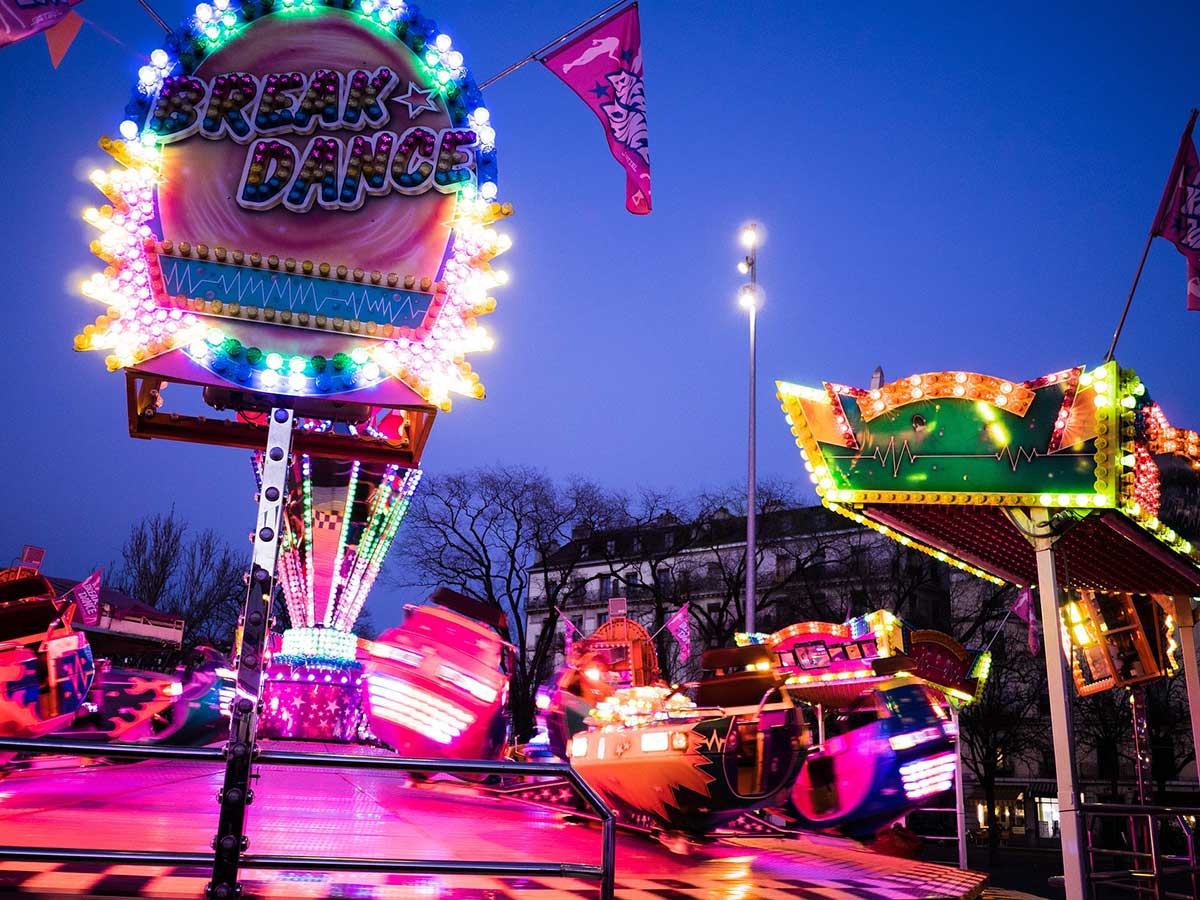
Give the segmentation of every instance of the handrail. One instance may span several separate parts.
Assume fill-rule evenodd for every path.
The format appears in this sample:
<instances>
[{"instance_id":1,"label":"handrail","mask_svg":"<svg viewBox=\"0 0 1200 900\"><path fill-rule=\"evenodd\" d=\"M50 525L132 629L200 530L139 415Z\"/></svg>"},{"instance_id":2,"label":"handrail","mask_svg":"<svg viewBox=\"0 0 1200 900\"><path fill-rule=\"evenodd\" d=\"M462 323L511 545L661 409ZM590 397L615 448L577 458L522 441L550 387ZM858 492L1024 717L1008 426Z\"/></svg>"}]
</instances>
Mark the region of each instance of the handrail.
<instances>
[{"instance_id":1,"label":"handrail","mask_svg":"<svg viewBox=\"0 0 1200 900\"><path fill-rule=\"evenodd\" d=\"M568 763L408 758L357 754L313 753L266 749L255 754L255 763L262 765L341 768L444 773L542 776L565 778L601 820L602 840L600 867L570 863L538 863L404 859L368 859L340 857L241 856L243 866L253 869L305 869L319 871L363 871L441 874L483 874L514 877L574 877L600 880L602 900L613 900L615 888L615 856L616 818L611 808ZM79 741L0 738L0 751L142 760L160 759L220 763L227 757L224 749L117 743L104 744ZM0 847L0 860L28 860L50 862L120 862L130 865L211 865L211 855L147 851L125 851Z\"/></svg>"},{"instance_id":2,"label":"handrail","mask_svg":"<svg viewBox=\"0 0 1200 900\"><path fill-rule=\"evenodd\" d=\"M1147 892L1165 900L1194 900L1200 887L1200 866L1196 857L1195 827L1185 824L1185 817L1200 815L1200 808L1113 803L1080 804L1080 812L1094 820L1115 819L1128 829L1129 849L1096 846L1090 825L1086 831L1092 898L1098 886L1131 892L1142 898ZM1161 844L1163 823L1172 821L1179 825L1187 844L1187 856L1174 856L1164 851ZM1167 886L1165 880L1181 877L1190 882L1191 890L1187 893L1179 893ZM1098 860L1110 861L1119 868L1096 870Z\"/></svg>"}]
</instances>

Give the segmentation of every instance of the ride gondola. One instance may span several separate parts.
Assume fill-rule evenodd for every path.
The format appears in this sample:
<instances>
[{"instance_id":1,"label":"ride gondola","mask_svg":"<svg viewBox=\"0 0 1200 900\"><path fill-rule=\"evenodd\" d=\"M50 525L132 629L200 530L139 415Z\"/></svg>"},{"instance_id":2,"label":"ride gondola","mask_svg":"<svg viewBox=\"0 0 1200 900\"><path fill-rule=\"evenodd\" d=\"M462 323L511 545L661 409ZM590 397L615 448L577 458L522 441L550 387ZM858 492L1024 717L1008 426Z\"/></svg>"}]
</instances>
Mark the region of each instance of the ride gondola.
<instances>
[{"instance_id":1,"label":"ride gondola","mask_svg":"<svg viewBox=\"0 0 1200 900\"><path fill-rule=\"evenodd\" d=\"M568 750L571 763L585 779L632 823L658 831L700 837L751 810L780 802L795 779L810 740L804 721L772 667L770 652L760 645L706 651L702 661L706 676L686 694L665 686L643 686L618 689L594 709L585 729L571 737Z\"/></svg>"}]
</instances>

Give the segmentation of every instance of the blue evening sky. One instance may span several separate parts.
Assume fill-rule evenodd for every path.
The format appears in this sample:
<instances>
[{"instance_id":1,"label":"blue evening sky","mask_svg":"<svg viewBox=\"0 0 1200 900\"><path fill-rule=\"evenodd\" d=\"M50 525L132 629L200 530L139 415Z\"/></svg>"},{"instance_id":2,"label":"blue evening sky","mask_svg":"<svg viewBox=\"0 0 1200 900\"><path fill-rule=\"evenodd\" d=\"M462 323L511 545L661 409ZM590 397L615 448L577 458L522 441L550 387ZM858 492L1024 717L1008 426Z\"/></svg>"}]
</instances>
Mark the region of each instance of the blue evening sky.
<instances>
[{"instance_id":1,"label":"blue evening sky","mask_svg":"<svg viewBox=\"0 0 1200 900\"><path fill-rule=\"evenodd\" d=\"M746 322L735 303L738 226L754 217L770 232L759 263L768 302L760 317L759 464L761 476L801 476L800 460L774 398L774 378L865 384L878 363L890 378L957 367L1021 380L1104 356L1190 107L1198 103L1194 4L873 4L643 0L642 17L655 213L638 219L623 209L623 179L592 113L548 71L530 64L485 94L498 133L501 196L515 204L514 250L502 261L513 277L486 323L497 339L495 352L472 359L490 394L484 402L461 400L437 422L424 462L430 474L500 462L532 464L558 476L580 473L617 488L656 485L688 492L745 478ZM12 558L26 541L47 547L50 573L79 577L115 556L132 520L174 506L192 522L242 541L253 516L251 469L244 451L128 439L122 376L106 374L101 355L73 353L71 337L99 312L75 287L96 265L79 211L101 201L84 177L102 158L95 140L116 130L135 73L162 34L133 0L87 0L78 9L89 21L58 71L51 69L41 36L0 52L4 251L3 464L0 558ZM1200 315L1185 312L1185 261L1168 243L1157 241L1117 357L1138 370L1175 424L1200 426L1193 361ZM603 0L525 0L511 3L444 0L421 5L454 39L478 77L487 77L603 7ZM375 623L387 624L398 592L380 588ZM154 0L163 17L176 24L192 4Z\"/></svg>"}]
</instances>

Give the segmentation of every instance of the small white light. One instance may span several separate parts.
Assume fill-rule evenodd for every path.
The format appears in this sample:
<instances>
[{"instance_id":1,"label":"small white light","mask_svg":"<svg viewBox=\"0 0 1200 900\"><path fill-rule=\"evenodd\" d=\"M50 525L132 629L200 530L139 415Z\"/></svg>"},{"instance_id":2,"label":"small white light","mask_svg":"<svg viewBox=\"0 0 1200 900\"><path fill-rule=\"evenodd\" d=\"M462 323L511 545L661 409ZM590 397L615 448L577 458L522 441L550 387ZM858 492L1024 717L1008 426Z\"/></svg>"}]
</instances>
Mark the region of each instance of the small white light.
<instances>
[{"instance_id":1,"label":"small white light","mask_svg":"<svg viewBox=\"0 0 1200 900\"><path fill-rule=\"evenodd\" d=\"M751 225L744 228L741 233L741 242L744 247L748 249L752 249L758 244L758 235L756 226Z\"/></svg>"},{"instance_id":2,"label":"small white light","mask_svg":"<svg viewBox=\"0 0 1200 900\"><path fill-rule=\"evenodd\" d=\"M474 120L477 125L487 124L490 120L490 111L484 107L477 107L472 115Z\"/></svg>"},{"instance_id":3,"label":"small white light","mask_svg":"<svg viewBox=\"0 0 1200 900\"><path fill-rule=\"evenodd\" d=\"M444 52L448 51L452 45L452 41L449 35L443 33L438 35L435 41L435 45L439 51Z\"/></svg>"},{"instance_id":4,"label":"small white light","mask_svg":"<svg viewBox=\"0 0 1200 900\"><path fill-rule=\"evenodd\" d=\"M125 120L120 124L119 129L122 136L125 140L132 140L136 139L139 130L137 124L131 120Z\"/></svg>"},{"instance_id":5,"label":"small white light","mask_svg":"<svg viewBox=\"0 0 1200 900\"><path fill-rule=\"evenodd\" d=\"M169 62L169 56L162 48L153 50L150 57L152 64L160 69L165 68Z\"/></svg>"},{"instance_id":6,"label":"small white light","mask_svg":"<svg viewBox=\"0 0 1200 900\"><path fill-rule=\"evenodd\" d=\"M485 182L479 186L479 194L486 200L493 200L497 195L498 190L496 184L492 182Z\"/></svg>"}]
</instances>

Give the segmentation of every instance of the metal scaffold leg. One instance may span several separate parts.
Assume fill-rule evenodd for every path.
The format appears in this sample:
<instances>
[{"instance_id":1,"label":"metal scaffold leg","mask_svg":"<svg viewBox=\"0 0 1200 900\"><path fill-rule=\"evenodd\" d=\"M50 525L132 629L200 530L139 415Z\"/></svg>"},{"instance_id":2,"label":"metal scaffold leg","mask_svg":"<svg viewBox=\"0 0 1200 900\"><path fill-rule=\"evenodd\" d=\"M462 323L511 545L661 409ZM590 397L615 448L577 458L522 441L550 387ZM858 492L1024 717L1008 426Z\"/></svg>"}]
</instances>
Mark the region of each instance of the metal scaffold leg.
<instances>
[{"instance_id":1,"label":"metal scaffold leg","mask_svg":"<svg viewBox=\"0 0 1200 900\"><path fill-rule=\"evenodd\" d=\"M286 492L286 484L294 421L292 410L276 408L271 412L259 500L251 573L241 616L242 633L237 663L237 687L231 710L230 737L225 749L226 764L223 785L218 796L220 807L218 830L213 842L214 854L212 878L207 891L210 900L226 900L242 895L238 878L241 856L248 846L245 830L246 809L253 798L250 782L256 749L256 736L262 681L263 662L269 628L281 513Z\"/></svg>"}]
</instances>

